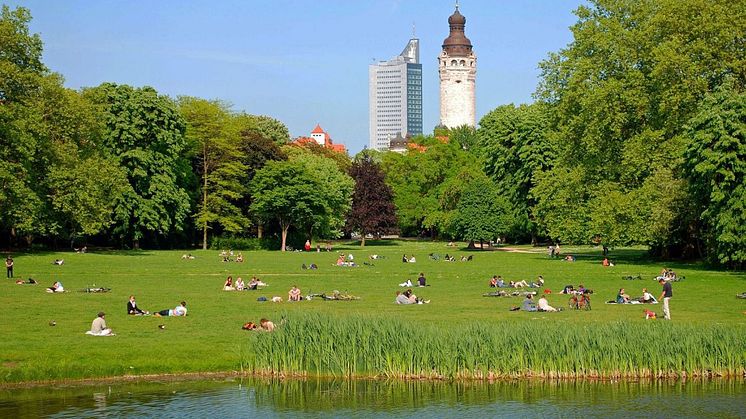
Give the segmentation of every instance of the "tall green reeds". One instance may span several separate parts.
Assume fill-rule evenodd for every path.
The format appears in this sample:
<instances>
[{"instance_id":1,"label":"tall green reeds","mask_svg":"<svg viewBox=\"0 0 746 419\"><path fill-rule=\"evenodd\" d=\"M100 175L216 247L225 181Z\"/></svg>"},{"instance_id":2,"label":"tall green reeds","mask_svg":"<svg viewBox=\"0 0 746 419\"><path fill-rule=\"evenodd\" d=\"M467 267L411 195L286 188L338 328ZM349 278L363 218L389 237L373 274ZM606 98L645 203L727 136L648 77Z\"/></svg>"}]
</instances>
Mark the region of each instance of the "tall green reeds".
<instances>
[{"instance_id":1,"label":"tall green reeds","mask_svg":"<svg viewBox=\"0 0 746 419\"><path fill-rule=\"evenodd\" d=\"M476 379L526 377L561 378L613 378L723 376L742 376L746 371L746 326L690 326L661 321L641 323L620 322L608 324L562 325L525 321L479 324L463 327L443 328L383 318L359 316L342 318L310 314L291 317L273 333L255 333L250 338L250 346L243 363L250 372L264 374L358 377Z\"/></svg>"}]
</instances>

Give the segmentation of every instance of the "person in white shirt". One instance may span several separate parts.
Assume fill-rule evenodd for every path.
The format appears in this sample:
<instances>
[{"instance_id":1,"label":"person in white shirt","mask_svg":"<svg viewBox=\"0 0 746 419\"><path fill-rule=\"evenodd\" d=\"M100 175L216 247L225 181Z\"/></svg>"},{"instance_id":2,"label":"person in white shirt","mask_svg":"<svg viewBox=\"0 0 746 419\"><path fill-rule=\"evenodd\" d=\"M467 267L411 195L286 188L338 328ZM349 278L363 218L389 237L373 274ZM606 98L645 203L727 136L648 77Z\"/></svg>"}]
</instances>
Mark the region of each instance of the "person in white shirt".
<instances>
[{"instance_id":1,"label":"person in white shirt","mask_svg":"<svg viewBox=\"0 0 746 419\"><path fill-rule=\"evenodd\" d=\"M187 314L186 302L182 301L179 306L176 307L172 310L168 309L162 310L154 314L158 317L165 316L186 316Z\"/></svg>"},{"instance_id":2,"label":"person in white shirt","mask_svg":"<svg viewBox=\"0 0 746 419\"><path fill-rule=\"evenodd\" d=\"M55 281L53 285L51 287L47 288L47 292L52 293L59 293L64 292L64 288L60 281Z\"/></svg>"},{"instance_id":3,"label":"person in white shirt","mask_svg":"<svg viewBox=\"0 0 746 419\"><path fill-rule=\"evenodd\" d=\"M539 298L538 303L538 309L539 311L550 312L554 312L558 311L557 309L549 305L547 300L545 296L543 295Z\"/></svg>"}]
</instances>

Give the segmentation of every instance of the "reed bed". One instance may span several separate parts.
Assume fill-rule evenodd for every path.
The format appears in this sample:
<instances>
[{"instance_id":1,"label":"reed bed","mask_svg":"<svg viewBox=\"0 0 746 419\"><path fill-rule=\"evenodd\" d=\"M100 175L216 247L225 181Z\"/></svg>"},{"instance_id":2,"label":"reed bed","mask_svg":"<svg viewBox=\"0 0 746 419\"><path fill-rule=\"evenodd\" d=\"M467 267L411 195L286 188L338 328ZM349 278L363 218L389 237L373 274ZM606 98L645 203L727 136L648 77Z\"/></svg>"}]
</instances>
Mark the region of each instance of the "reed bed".
<instances>
[{"instance_id":1,"label":"reed bed","mask_svg":"<svg viewBox=\"0 0 746 419\"><path fill-rule=\"evenodd\" d=\"M646 378L741 377L746 373L746 327L741 325L719 326L684 325L661 321L638 323L625 322L557 325L527 320L446 328L394 319L360 315L343 318L316 314L298 314L291 317L274 333L255 333L250 338L250 350L243 353L243 369L255 374L331 377L418 378L443 379L556 378Z\"/></svg>"}]
</instances>

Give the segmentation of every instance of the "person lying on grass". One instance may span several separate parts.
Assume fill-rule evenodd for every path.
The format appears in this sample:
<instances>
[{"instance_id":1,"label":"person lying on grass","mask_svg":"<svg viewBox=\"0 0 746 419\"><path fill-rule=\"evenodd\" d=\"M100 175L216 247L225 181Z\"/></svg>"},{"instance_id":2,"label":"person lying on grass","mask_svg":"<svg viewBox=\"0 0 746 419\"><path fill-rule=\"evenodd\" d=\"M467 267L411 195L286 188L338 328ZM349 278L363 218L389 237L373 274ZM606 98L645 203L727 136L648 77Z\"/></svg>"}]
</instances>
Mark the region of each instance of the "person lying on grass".
<instances>
[{"instance_id":1,"label":"person lying on grass","mask_svg":"<svg viewBox=\"0 0 746 419\"><path fill-rule=\"evenodd\" d=\"M64 288L60 281L55 281L52 286L45 290L49 293L60 293L64 292Z\"/></svg>"},{"instance_id":2,"label":"person lying on grass","mask_svg":"<svg viewBox=\"0 0 746 419\"><path fill-rule=\"evenodd\" d=\"M155 314L156 317L168 316L172 316L176 317L179 316L186 316L187 314L186 302L182 301L179 306L175 307L173 310L169 309L165 309L157 312Z\"/></svg>"},{"instance_id":3,"label":"person lying on grass","mask_svg":"<svg viewBox=\"0 0 746 419\"><path fill-rule=\"evenodd\" d=\"M146 315L151 314L147 311L142 310L138 307L134 295L130 295L127 304L127 314L130 315Z\"/></svg>"},{"instance_id":4,"label":"person lying on grass","mask_svg":"<svg viewBox=\"0 0 746 419\"><path fill-rule=\"evenodd\" d=\"M18 279L15 283L19 285L38 285L37 281L30 277L29 277L27 281L19 280Z\"/></svg>"},{"instance_id":5,"label":"person lying on grass","mask_svg":"<svg viewBox=\"0 0 746 419\"><path fill-rule=\"evenodd\" d=\"M549 305L547 300L545 296L543 295L539 298L538 303L538 311L547 312L556 312L559 311L555 308Z\"/></svg>"},{"instance_id":6,"label":"person lying on grass","mask_svg":"<svg viewBox=\"0 0 746 419\"><path fill-rule=\"evenodd\" d=\"M544 280L542 275L539 275L537 281L538 282L531 282L529 285L529 287L534 288L538 288L543 287L544 283Z\"/></svg>"},{"instance_id":7,"label":"person lying on grass","mask_svg":"<svg viewBox=\"0 0 746 419\"><path fill-rule=\"evenodd\" d=\"M105 312L99 312L96 318L93 320L90 331L85 333L94 336L113 336L115 335L111 329L107 327L104 317L105 317Z\"/></svg>"},{"instance_id":8,"label":"person lying on grass","mask_svg":"<svg viewBox=\"0 0 746 419\"><path fill-rule=\"evenodd\" d=\"M518 282L510 281L510 287L515 288L520 288L527 287L530 285L524 280L520 281L516 281Z\"/></svg>"},{"instance_id":9,"label":"person lying on grass","mask_svg":"<svg viewBox=\"0 0 746 419\"><path fill-rule=\"evenodd\" d=\"M288 301L301 301L301 290L295 285L293 285L293 286L288 293Z\"/></svg>"}]
</instances>

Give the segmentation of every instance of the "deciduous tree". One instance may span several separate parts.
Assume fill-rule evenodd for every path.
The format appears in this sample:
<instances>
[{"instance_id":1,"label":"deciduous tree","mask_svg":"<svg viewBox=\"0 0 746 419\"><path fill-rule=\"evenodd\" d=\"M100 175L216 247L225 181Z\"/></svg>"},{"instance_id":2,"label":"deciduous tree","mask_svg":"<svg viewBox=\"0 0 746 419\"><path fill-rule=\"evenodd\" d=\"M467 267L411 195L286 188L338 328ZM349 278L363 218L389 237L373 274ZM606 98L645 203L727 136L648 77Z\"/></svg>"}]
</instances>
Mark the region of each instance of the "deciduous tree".
<instances>
[{"instance_id":1,"label":"deciduous tree","mask_svg":"<svg viewBox=\"0 0 746 419\"><path fill-rule=\"evenodd\" d=\"M366 234L371 233L378 235L395 230L397 225L397 220L392 190L385 182L385 176L378 163L374 162L371 156L366 153L361 153L356 158L350 170L350 176L355 180L355 186L352 198L352 206L347 218L347 229L361 233L361 247L365 246Z\"/></svg>"}]
</instances>

